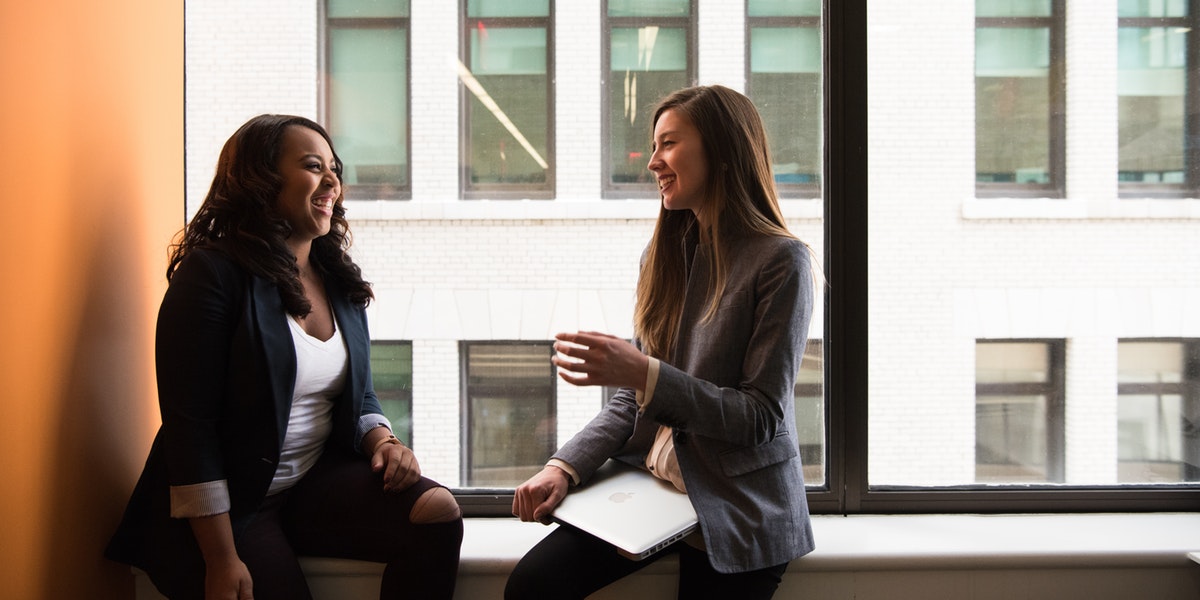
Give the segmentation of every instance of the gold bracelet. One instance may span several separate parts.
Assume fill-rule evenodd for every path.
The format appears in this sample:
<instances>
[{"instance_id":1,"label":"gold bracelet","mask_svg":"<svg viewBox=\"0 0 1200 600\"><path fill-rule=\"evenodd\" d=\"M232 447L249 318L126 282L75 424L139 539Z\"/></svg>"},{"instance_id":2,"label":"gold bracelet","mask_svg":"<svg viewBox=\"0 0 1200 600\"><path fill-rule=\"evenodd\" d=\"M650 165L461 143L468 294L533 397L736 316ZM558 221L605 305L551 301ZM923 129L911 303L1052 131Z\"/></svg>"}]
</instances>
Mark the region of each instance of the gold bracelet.
<instances>
[{"instance_id":1,"label":"gold bracelet","mask_svg":"<svg viewBox=\"0 0 1200 600\"><path fill-rule=\"evenodd\" d=\"M387 437L377 442L373 449L371 453L372 457L384 444L392 443L398 445L403 445L399 439L393 435L388 435Z\"/></svg>"}]
</instances>

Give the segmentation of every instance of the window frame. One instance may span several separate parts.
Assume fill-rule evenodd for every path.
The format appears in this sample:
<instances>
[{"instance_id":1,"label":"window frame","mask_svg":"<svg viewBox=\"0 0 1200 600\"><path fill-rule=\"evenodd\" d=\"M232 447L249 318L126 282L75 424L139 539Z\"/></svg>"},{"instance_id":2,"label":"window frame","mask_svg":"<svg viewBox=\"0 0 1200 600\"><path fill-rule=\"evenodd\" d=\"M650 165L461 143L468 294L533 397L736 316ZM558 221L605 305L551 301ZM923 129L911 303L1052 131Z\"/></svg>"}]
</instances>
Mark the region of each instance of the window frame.
<instances>
[{"instance_id":1,"label":"window frame","mask_svg":"<svg viewBox=\"0 0 1200 600\"><path fill-rule=\"evenodd\" d=\"M1005 182L974 182L975 196L979 198L1065 198L1066 126L1066 48L1065 37L1066 17L1065 0L1051 0L1051 15L1047 17L975 17L974 33L981 28L1049 28L1049 55L1050 63L1047 75L1049 88L1048 125L1049 134L1048 169L1049 182L1044 184ZM978 73L973 75L973 83L978 81Z\"/></svg>"},{"instance_id":2,"label":"window frame","mask_svg":"<svg viewBox=\"0 0 1200 600\"><path fill-rule=\"evenodd\" d=\"M548 0L548 14L544 17L468 17L468 5L471 0L459 0L459 59L463 65L469 65L471 47L469 30L479 24L501 22L501 27L544 27L546 34L546 96L547 100L546 129L546 181L538 185L497 183L484 185L472 184L470 180L471 134L471 92L463 82L459 79L459 183L460 197L465 200L491 199L504 200L534 199L547 200L556 198L556 172L555 149L556 130L555 105L555 19L556 1Z\"/></svg>"},{"instance_id":3,"label":"window frame","mask_svg":"<svg viewBox=\"0 0 1200 600\"><path fill-rule=\"evenodd\" d=\"M1184 161L1185 181L1181 183L1165 183L1123 182L1118 179L1118 198L1182 198L1195 197L1200 189L1200 143L1188 143L1200 130L1200 68L1200 33L1196 33L1200 25L1200 0L1187 0L1188 15L1180 17L1117 17L1117 30L1124 28L1157 28L1176 27L1187 28L1184 105ZM1113 177L1119 177L1119 170Z\"/></svg>"},{"instance_id":4,"label":"window frame","mask_svg":"<svg viewBox=\"0 0 1200 600\"><path fill-rule=\"evenodd\" d=\"M331 79L328 75L331 63L332 33L336 28L359 29L401 28L406 32L405 95L407 134L405 142L406 161L405 184L356 184L343 186L344 200L412 200L412 46L411 8L407 17L367 17L361 18L339 17L329 17L327 4L330 0L318 2L318 25L320 29L317 67L319 80L318 119L328 130L331 116Z\"/></svg>"},{"instance_id":5,"label":"window frame","mask_svg":"<svg viewBox=\"0 0 1200 600\"><path fill-rule=\"evenodd\" d=\"M658 189L651 183L642 184L612 183L613 165L611 159L611 108L608 89L615 83L610 80L611 70L611 50L613 28L635 28L650 25L683 29L688 47L686 77L689 85L696 85L698 74L698 20L697 16L698 0L688 0L689 12L687 17L656 16L652 17L609 17L608 12L609 0L600 0L601 34L601 133L601 199L659 199ZM646 137L648 149L651 135L647 129Z\"/></svg>"},{"instance_id":6,"label":"window frame","mask_svg":"<svg viewBox=\"0 0 1200 600\"><path fill-rule=\"evenodd\" d=\"M869 329L868 243L869 239L867 177L862 176L868 164L867 0L824 0L823 11L825 148L823 181L825 285L824 337L827 450L826 485L809 487L804 491L813 514L1028 513L1145 512L1193 512L1200 501L1199 486L1046 486L994 489L926 488L922 489L872 488L868 479ZM512 490L455 495L467 516L511 517Z\"/></svg>"}]
</instances>

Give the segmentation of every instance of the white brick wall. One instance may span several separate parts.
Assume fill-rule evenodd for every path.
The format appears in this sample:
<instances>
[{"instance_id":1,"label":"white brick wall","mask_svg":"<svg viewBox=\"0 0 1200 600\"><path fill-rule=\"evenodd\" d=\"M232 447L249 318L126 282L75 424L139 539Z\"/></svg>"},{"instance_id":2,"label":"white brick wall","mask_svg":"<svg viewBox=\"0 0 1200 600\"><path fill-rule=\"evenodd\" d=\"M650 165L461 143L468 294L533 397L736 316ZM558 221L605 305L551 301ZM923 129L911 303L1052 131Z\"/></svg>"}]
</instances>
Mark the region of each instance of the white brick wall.
<instances>
[{"instance_id":1,"label":"white brick wall","mask_svg":"<svg viewBox=\"0 0 1200 600\"><path fill-rule=\"evenodd\" d=\"M959 484L974 481L974 343L977 338L1036 337L1067 339L1067 478L1073 483L1110 483L1115 476L1115 344L1120 337L1200 337L1200 287L1186 278L1200 266L1197 201L1121 201L1116 198L1115 0L1070 0L1067 15L1068 64L1067 199L1056 200L974 199L974 3L916 0L872 3L869 18L869 212L870 479L873 484ZM412 201L361 201L348 204L355 242L352 252L378 293L369 313L375 338L414 340L414 444L426 473L454 486L461 466L458 340L550 339L557 330L593 328L629 336L637 261L654 225L655 201L601 201L602 26L599 0L558 1L555 8L555 93L556 199L547 201L463 201L458 198L457 2L412 0ZM261 112L290 112L315 117L319 101L317 2L200 0L187 3L187 193L193 211L206 191L221 142L246 119ZM746 82L743 3L699 0L699 79L743 89ZM595 413L601 392L560 382L557 387L560 443ZM822 251L821 208L810 201L785 202L792 231ZM814 317L812 336L823 335L821 312Z\"/></svg>"}]
</instances>

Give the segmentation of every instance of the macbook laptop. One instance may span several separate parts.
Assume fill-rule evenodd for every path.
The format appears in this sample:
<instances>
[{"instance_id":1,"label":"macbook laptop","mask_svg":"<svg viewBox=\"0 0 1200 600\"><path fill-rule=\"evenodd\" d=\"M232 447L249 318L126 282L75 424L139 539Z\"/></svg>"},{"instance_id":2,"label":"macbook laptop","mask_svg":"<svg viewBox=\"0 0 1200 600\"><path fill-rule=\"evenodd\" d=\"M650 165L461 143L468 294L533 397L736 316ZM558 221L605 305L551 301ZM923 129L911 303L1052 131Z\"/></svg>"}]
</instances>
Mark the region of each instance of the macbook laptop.
<instances>
[{"instance_id":1,"label":"macbook laptop","mask_svg":"<svg viewBox=\"0 0 1200 600\"><path fill-rule=\"evenodd\" d=\"M578 528L615 546L622 555L634 560L641 560L681 539L696 529L698 521L696 513L687 495L676 490L671 483L658 479L648 472L610 458L586 484L570 491L552 514L553 520Z\"/></svg>"}]
</instances>

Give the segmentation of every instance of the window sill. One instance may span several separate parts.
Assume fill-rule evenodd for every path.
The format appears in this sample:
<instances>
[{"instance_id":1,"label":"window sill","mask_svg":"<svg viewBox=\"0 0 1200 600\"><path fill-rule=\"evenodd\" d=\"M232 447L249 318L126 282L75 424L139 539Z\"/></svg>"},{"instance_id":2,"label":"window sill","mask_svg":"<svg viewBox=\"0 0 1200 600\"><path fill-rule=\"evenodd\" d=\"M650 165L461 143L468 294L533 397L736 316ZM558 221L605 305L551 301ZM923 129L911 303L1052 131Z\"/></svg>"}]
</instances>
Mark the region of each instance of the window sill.
<instances>
[{"instance_id":1,"label":"window sill","mask_svg":"<svg viewBox=\"0 0 1200 600\"><path fill-rule=\"evenodd\" d=\"M1138 597L1169 599L1195 598L1200 586L1200 553L1200 513L1123 513L1119 514L937 515L819 515L812 518L817 550L790 564L777 598L836 597L900 600L972 597L977 599L1086 597L1099 600ZM465 525L456 598L499 597L509 572L520 558L554 527L520 522L511 518L468 518ZM301 561L316 599L376 598L383 564L341 559L302 557ZM677 558L669 556L594 595L598 600L674 597ZM134 569L137 599L160 599L143 573Z\"/></svg>"},{"instance_id":2,"label":"window sill","mask_svg":"<svg viewBox=\"0 0 1200 600\"><path fill-rule=\"evenodd\" d=\"M962 203L962 218L969 220L1006 219L1066 219L1073 220L1096 219L1200 219L1200 199L1178 199L1134 198L1098 201L1045 198L972 198Z\"/></svg>"},{"instance_id":3,"label":"window sill","mask_svg":"<svg viewBox=\"0 0 1200 600\"><path fill-rule=\"evenodd\" d=\"M481 200L424 201L374 200L346 200L347 218L354 220L567 220L590 219L637 219L654 220L658 217L659 203L658 199L594 200L580 200L562 199L548 200L526 199L503 200L485 199ZM781 199L781 208L786 219L821 219L823 212L822 202L818 199Z\"/></svg>"},{"instance_id":4,"label":"window sill","mask_svg":"<svg viewBox=\"0 0 1200 600\"><path fill-rule=\"evenodd\" d=\"M1200 513L1112 513L1108 514L946 515L813 515L813 526L817 547L814 552L791 563L788 572L819 571L917 570L1135 567L1177 567L1188 562L1190 553L1200 556ZM526 551L554 528L508 519L467 519L462 553L463 571L507 572Z\"/></svg>"}]
</instances>

